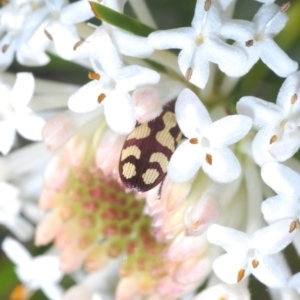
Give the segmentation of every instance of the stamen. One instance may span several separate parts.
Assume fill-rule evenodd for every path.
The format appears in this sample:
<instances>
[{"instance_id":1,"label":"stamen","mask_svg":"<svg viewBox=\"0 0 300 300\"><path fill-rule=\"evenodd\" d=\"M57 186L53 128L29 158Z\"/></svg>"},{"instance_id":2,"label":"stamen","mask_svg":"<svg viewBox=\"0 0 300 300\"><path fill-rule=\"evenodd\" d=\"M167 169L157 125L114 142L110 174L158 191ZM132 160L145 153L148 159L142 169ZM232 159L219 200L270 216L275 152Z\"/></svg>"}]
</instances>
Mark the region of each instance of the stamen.
<instances>
[{"instance_id":1,"label":"stamen","mask_svg":"<svg viewBox=\"0 0 300 300\"><path fill-rule=\"evenodd\" d=\"M189 140L191 144L198 144L198 139L196 138L192 138Z\"/></svg>"},{"instance_id":2,"label":"stamen","mask_svg":"<svg viewBox=\"0 0 300 300\"><path fill-rule=\"evenodd\" d=\"M49 38L47 39L53 40L53 38L51 34L45 29L44 30L45 35Z\"/></svg>"},{"instance_id":3,"label":"stamen","mask_svg":"<svg viewBox=\"0 0 300 300\"><path fill-rule=\"evenodd\" d=\"M253 258L252 263L253 268L257 268L259 264L259 261L258 261L254 259Z\"/></svg>"},{"instance_id":4,"label":"stamen","mask_svg":"<svg viewBox=\"0 0 300 300\"><path fill-rule=\"evenodd\" d=\"M208 164L212 165L212 155L208 154L207 153L205 159Z\"/></svg>"},{"instance_id":5,"label":"stamen","mask_svg":"<svg viewBox=\"0 0 300 300\"><path fill-rule=\"evenodd\" d=\"M269 143L271 144L277 141L278 140L278 136L277 135L273 135L271 138Z\"/></svg>"},{"instance_id":6,"label":"stamen","mask_svg":"<svg viewBox=\"0 0 300 300\"><path fill-rule=\"evenodd\" d=\"M237 282L240 282L244 277L245 273L245 269L241 269L238 273L237 280Z\"/></svg>"},{"instance_id":7,"label":"stamen","mask_svg":"<svg viewBox=\"0 0 300 300\"><path fill-rule=\"evenodd\" d=\"M186 71L185 77L185 81L188 82L189 82L192 76L193 70L190 66Z\"/></svg>"},{"instance_id":8,"label":"stamen","mask_svg":"<svg viewBox=\"0 0 300 300\"><path fill-rule=\"evenodd\" d=\"M84 43L84 40L80 40L74 44L73 48L74 52L78 47Z\"/></svg>"},{"instance_id":9,"label":"stamen","mask_svg":"<svg viewBox=\"0 0 300 300\"><path fill-rule=\"evenodd\" d=\"M97 102L100 104L106 97L107 96L103 93L101 93L98 97Z\"/></svg>"},{"instance_id":10,"label":"stamen","mask_svg":"<svg viewBox=\"0 0 300 300\"><path fill-rule=\"evenodd\" d=\"M292 3L292 1L291 0L285 3L280 7L280 11L283 13L285 13L290 7Z\"/></svg>"},{"instance_id":11,"label":"stamen","mask_svg":"<svg viewBox=\"0 0 300 300\"><path fill-rule=\"evenodd\" d=\"M290 103L291 101L291 104L295 104L296 100L297 102L298 97L296 93L291 97Z\"/></svg>"},{"instance_id":12,"label":"stamen","mask_svg":"<svg viewBox=\"0 0 300 300\"><path fill-rule=\"evenodd\" d=\"M206 0L204 4L204 10L207 11L210 9L211 5L211 0Z\"/></svg>"},{"instance_id":13,"label":"stamen","mask_svg":"<svg viewBox=\"0 0 300 300\"><path fill-rule=\"evenodd\" d=\"M289 230L289 233L291 233L295 230L298 229L298 225L297 221L292 221L294 222L291 222Z\"/></svg>"},{"instance_id":14,"label":"stamen","mask_svg":"<svg viewBox=\"0 0 300 300\"><path fill-rule=\"evenodd\" d=\"M9 46L10 45L6 44L2 46L2 53L5 53L7 50Z\"/></svg>"},{"instance_id":15,"label":"stamen","mask_svg":"<svg viewBox=\"0 0 300 300\"><path fill-rule=\"evenodd\" d=\"M197 228L200 226L200 221L198 220L194 222L193 225L196 229Z\"/></svg>"},{"instance_id":16,"label":"stamen","mask_svg":"<svg viewBox=\"0 0 300 300\"><path fill-rule=\"evenodd\" d=\"M254 40L249 40L245 42L246 47L250 47L253 46L254 42Z\"/></svg>"},{"instance_id":17,"label":"stamen","mask_svg":"<svg viewBox=\"0 0 300 300\"><path fill-rule=\"evenodd\" d=\"M91 72L88 73L88 78L92 80L99 80L101 77L99 73Z\"/></svg>"}]
</instances>

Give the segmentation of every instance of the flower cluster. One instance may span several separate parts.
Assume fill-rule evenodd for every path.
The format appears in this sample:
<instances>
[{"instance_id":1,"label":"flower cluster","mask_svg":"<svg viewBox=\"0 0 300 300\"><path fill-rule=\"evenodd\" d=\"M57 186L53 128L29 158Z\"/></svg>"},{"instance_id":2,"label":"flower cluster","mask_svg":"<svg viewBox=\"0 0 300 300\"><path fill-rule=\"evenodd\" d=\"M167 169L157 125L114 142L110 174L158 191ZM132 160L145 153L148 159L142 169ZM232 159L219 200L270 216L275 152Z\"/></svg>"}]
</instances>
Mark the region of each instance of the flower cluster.
<instances>
[{"instance_id":1,"label":"flower cluster","mask_svg":"<svg viewBox=\"0 0 300 300\"><path fill-rule=\"evenodd\" d=\"M10 299L28 299L39 289L48 300L144 299L148 300L179 299L203 300L208 299L251 299L249 275L266 286L272 299L298 299L300 295L300 273L291 270L285 249L292 246L300 256L300 237L299 232L300 166L297 156L300 145L300 73L297 62L284 52L296 43L298 35L290 33L289 45L277 45L276 36L288 26L289 16L300 10L299 3L286 2L280 7L271 0L247 1L250 6L256 4L260 9L247 20L236 19L234 12L243 1L225 0L196 0L190 26L159 31L145 0L105 0L92 2L81 0L70 3L64 0L13 0L0 4L0 146L0 221L20 242L28 242L29 250L12 237L3 237L2 250L16 266L15 271L21 283L11 292ZM80 86L38 78L28 71L10 75L14 59L25 68L48 65L52 57L87 69L89 82ZM265 94L253 89L252 81L260 83L268 73L276 93L279 89L276 103L260 99ZM152 189L143 187L153 184L157 178L163 179ZM101 26L91 24L95 17L101 20ZM127 16L129 7L138 19ZM64 284L65 277L72 282L72 286ZM37 251L38 255L30 255L31 250ZM40 248L52 243L52 248Z\"/></svg>"}]
</instances>

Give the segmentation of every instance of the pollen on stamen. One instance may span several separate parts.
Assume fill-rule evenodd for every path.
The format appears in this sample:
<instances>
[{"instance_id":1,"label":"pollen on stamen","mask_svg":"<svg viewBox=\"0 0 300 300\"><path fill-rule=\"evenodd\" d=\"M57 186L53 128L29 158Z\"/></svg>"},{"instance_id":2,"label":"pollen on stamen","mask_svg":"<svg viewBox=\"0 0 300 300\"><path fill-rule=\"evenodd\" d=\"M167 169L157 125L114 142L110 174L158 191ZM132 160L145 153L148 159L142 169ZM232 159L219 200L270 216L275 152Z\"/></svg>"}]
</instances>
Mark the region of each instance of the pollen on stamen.
<instances>
[{"instance_id":1,"label":"pollen on stamen","mask_svg":"<svg viewBox=\"0 0 300 300\"><path fill-rule=\"evenodd\" d=\"M44 28L44 32L48 39L53 40L53 38L51 34L45 29Z\"/></svg>"},{"instance_id":2,"label":"pollen on stamen","mask_svg":"<svg viewBox=\"0 0 300 300\"><path fill-rule=\"evenodd\" d=\"M88 78L92 80L100 80L101 77L99 73L91 72L88 73Z\"/></svg>"},{"instance_id":3,"label":"pollen on stamen","mask_svg":"<svg viewBox=\"0 0 300 300\"><path fill-rule=\"evenodd\" d=\"M290 225L289 232L290 233L291 233L295 230L298 229L298 225L297 221L292 221Z\"/></svg>"},{"instance_id":4,"label":"pollen on stamen","mask_svg":"<svg viewBox=\"0 0 300 300\"><path fill-rule=\"evenodd\" d=\"M207 153L205 159L208 164L212 165L212 155L208 154Z\"/></svg>"},{"instance_id":5,"label":"pollen on stamen","mask_svg":"<svg viewBox=\"0 0 300 300\"><path fill-rule=\"evenodd\" d=\"M285 3L280 7L280 11L283 13L285 13L290 7L292 3L292 1L291 0Z\"/></svg>"},{"instance_id":6,"label":"pollen on stamen","mask_svg":"<svg viewBox=\"0 0 300 300\"><path fill-rule=\"evenodd\" d=\"M291 102L292 105L295 104L298 98L298 95L295 93L291 98L290 102Z\"/></svg>"},{"instance_id":7,"label":"pollen on stamen","mask_svg":"<svg viewBox=\"0 0 300 300\"><path fill-rule=\"evenodd\" d=\"M258 261L254 259L253 259L251 263L252 263L252 267L255 268L257 268L259 264L259 261Z\"/></svg>"},{"instance_id":8,"label":"pollen on stamen","mask_svg":"<svg viewBox=\"0 0 300 300\"><path fill-rule=\"evenodd\" d=\"M99 104L103 102L102 101L106 98L106 95L103 93L101 93L98 97L97 101Z\"/></svg>"},{"instance_id":9,"label":"pollen on stamen","mask_svg":"<svg viewBox=\"0 0 300 300\"><path fill-rule=\"evenodd\" d=\"M192 144L198 144L198 139L196 138L192 138L188 141Z\"/></svg>"},{"instance_id":10,"label":"pollen on stamen","mask_svg":"<svg viewBox=\"0 0 300 300\"><path fill-rule=\"evenodd\" d=\"M207 11L210 9L211 5L211 0L206 0L204 4L204 10Z\"/></svg>"},{"instance_id":11,"label":"pollen on stamen","mask_svg":"<svg viewBox=\"0 0 300 300\"><path fill-rule=\"evenodd\" d=\"M253 46L254 42L254 40L249 40L245 42L246 47L250 47Z\"/></svg>"},{"instance_id":12,"label":"pollen on stamen","mask_svg":"<svg viewBox=\"0 0 300 300\"><path fill-rule=\"evenodd\" d=\"M244 277L245 273L245 269L240 269L242 270L239 270L237 278L237 282L240 282Z\"/></svg>"},{"instance_id":13,"label":"pollen on stamen","mask_svg":"<svg viewBox=\"0 0 300 300\"><path fill-rule=\"evenodd\" d=\"M4 46L3 44L1 51L2 49L2 53L5 53L7 50L9 46L10 45L6 44Z\"/></svg>"},{"instance_id":14,"label":"pollen on stamen","mask_svg":"<svg viewBox=\"0 0 300 300\"><path fill-rule=\"evenodd\" d=\"M193 225L196 229L197 228L200 226L200 221L198 220L194 222Z\"/></svg>"},{"instance_id":15,"label":"pollen on stamen","mask_svg":"<svg viewBox=\"0 0 300 300\"><path fill-rule=\"evenodd\" d=\"M186 71L185 76L185 81L188 82L189 82L192 76L193 70L190 66Z\"/></svg>"},{"instance_id":16,"label":"pollen on stamen","mask_svg":"<svg viewBox=\"0 0 300 300\"><path fill-rule=\"evenodd\" d=\"M77 50L78 47L84 43L84 40L80 40L74 44L73 49L74 51Z\"/></svg>"},{"instance_id":17,"label":"pollen on stamen","mask_svg":"<svg viewBox=\"0 0 300 300\"><path fill-rule=\"evenodd\" d=\"M269 143L271 144L277 141L278 140L278 136L277 135L273 135L270 140Z\"/></svg>"}]
</instances>

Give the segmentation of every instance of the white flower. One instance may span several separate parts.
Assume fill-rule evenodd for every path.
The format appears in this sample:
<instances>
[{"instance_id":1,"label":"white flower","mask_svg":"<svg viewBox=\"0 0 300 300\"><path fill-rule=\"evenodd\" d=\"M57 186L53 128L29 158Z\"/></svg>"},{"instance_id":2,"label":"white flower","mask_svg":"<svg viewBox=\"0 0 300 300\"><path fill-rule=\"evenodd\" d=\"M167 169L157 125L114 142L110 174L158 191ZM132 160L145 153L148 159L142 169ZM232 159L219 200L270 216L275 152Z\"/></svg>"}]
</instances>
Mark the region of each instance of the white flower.
<instances>
[{"instance_id":1,"label":"white flower","mask_svg":"<svg viewBox=\"0 0 300 300\"><path fill-rule=\"evenodd\" d=\"M24 285L29 289L34 290L41 289L50 300L61 300L62 296L62 290L58 284L58 281L62 278L63 274L59 270L59 257L52 255L43 255L32 258L30 254L24 246L17 241L11 238L5 238L2 244L2 248L6 255L15 263L16 267L16 272L19 278Z\"/></svg>"},{"instance_id":2,"label":"white flower","mask_svg":"<svg viewBox=\"0 0 300 300\"><path fill-rule=\"evenodd\" d=\"M241 170L240 164L228 146L235 143L246 135L251 127L252 123L250 118L236 115L226 117L214 122L213 123L205 107L195 94L188 89L184 89L179 96L175 106L175 110L177 121L182 132L188 139L179 146L172 156L168 168L168 173L171 179L177 182L187 181L202 167L204 172L212 179L217 182L228 182L232 181L240 176Z\"/></svg>"},{"instance_id":3,"label":"white flower","mask_svg":"<svg viewBox=\"0 0 300 300\"><path fill-rule=\"evenodd\" d=\"M213 268L217 276L223 281L230 284L239 282L245 278L251 273L261 282L270 287L277 288L286 286L287 282L284 270L278 260L274 255L284 249L292 241L297 230L293 219L286 219L260 229L255 232L250 236L243 232L230 228L214 224L208 229L207 236L208 240L212 243L222 247L227 253L222 255L215 260L213 264Z\"/></svg>"},{"instance_id":4,"label":"white flower","mask_svg":"<svg viewBox=\"0 0 300 300\"><path fill-rule=\"evenodd\" d=\"M207 12L204 9L204 0L198 0L197 3L194 17L192 21L192 27L188 27L161 31L158 31L150 34L148 38L149 44L155 48L160 50L174 48L182 49L178 57L178 63L182 74L188 77L189 70L192 70L192 75L189 81L199 87L203 89L206 85L209 75L209 61L217 64L228 61L234 64L236 61L246 59L244 53L239 49L225 43L219 35L222 28L222 22L220 12L216 5L212 4Z\"/></svg>"},{"instance_id":5,"label":"white flower","mask_svg":"<svg viewBox=\"0 0 300 300\"><path fill-rule=\"evenodd\" d=\"M32 14L34 5L28 1L13 0L0 9L0 34L1 38L0 43L0 70L5 70L12 62L16 52L16 57L19 63L29 65L40 65L45 63L44 58L36 55L32 52L24 51L23 44L24 46L38 25L37 19L33 18L29 20L28 17ZM23 60L25 56L27 56L27 60Z\"/></svg>"},{"instance_id":6,"label":"white flower","mask_svg":"<svg viewBox=\"0 0 300 300\"><path fill-rule=\"evenodd\" d=\"M204 290L191 300L201 300L216 299L237 300L249 300L251 299L249 290L246 287L238 285L219 284L208 288Z\"/></svg>"},{"instance_id":7,"label":"white flower","mask_svg":"<svg viewBox=\"0 0 300 300\"><path fill-rule=\"evenodd\" d=\"M45 52L53 40L56 53L61 57L68 60L73 59L78 55L73 48L76 43L81 40L77 30L75 24L85 21L93 17L94 15L87 0L82 0L69 4L64 0L50 0L46 2L46 7L39 8L31 18L36 19L39 25L28 42L28 44L24 46L24 50L35 53L36 55L47 56Z\"/></svg>"},{"instance_id":8,"label":"white flower","mask_svg":"<svg viewBox=\"0 0 300 300\"><path fill-rule=\"evenodd\" d=\"M102 29L97 32L102 34L102 40L106 46L98 49L98 54L94 61L95 76L99 76L99 80L96 79L88 83L71 96L68 103L70 110L80 113L89 112L103 105L105 115L107 122L111 129L121 134L127 134L131 132L135 126L134 107L132 98L129 92L135 90L137 87L149 84L154 84L158 82L160 77L158 73L152 70L136 65L124 66L106 30Z\"/></svg>"},{"instance_id":9,"label":"white flower","mask_svg":"<svg viewBox=\"0 0 300 300\"><path fill-rule=\"evenodd\" d=\"M23 241L27 241L33 237L34 230L33 226L20 215L22 208L22 203L19 197L19 192L17 188L12 185L2 181L0 181L0 195L1 193L0 202L0 224L5 226L15 234L17 238Z\"/></svg>"},{"instance_id":10,"label":"white flower","mask_svg":"<svg viewBox=\"0 0 300 300\"><path fill-rule=\"evenodd\" d=\"M234 45L239 47L246 52L248 59L233 64L229 61L224 61L219 64L220 69L230 76L236 77L245 75L260 58L271 70L281 77L285 77L297 70L298 66L297 62L291 60L285 52L274 42L273 37L277 35L284 27L288 20L288 16L280 11L280 7L272 3L263 5L256 14L253 19L253 22L242 20L231 20L223 25L221 35L225 38L237 41Z\"/></svg>"},{"instance_id":11,"label":"white flower","mask_svg":"<svg viewBox=\"0 0 300 300\"><path fill-rule=\"evenodd\" d=\"M237 110L239 114L250 116L253 120L253 124L260 129L253 141L252 148L253 156L256 163L260 165L270 161L285 161L296 153L300 146L300 131L299 127L300 123L300 102L298 98L300 94L300 72L297 72L290 75L284 82L280 90L275 104L250 96L242 97L237 104Z\"/></svg>"},{"instance_id":12,"label":"white flower","mask_svg":"<svg viewBox=\"0 0 300 300\"><path fill-rule=\"evenodd\" d=\"M0 150L3 154L7 154L10 150L15 140L16 131L22 136L27 139L35 141L42 139L41 134L41 130L45 123L43 119L34 114L32 110L27 107L34 93L34 76L30 73L18 73L17 76L16 81L12 89L11 89L6 85L0 82L0 92L1 96L0 101L0 134L1 138L0 143Z\"/></svg>"},{"instance_id":13,"label":"white flower","mask_svg":"<svg viewBox=\"0 0 300 300\"><path fill-rule=\"evenodd\" d=\"M273 223L280 220L291 218L295 219L299 219L300 215L299 210L299 202L298 202L300 194L300 175L286 166L283 165L276 162L270 162L263 165L261 169L261 174L263 181L275 191L277 195L269 198L264 201L261 206L261 209L265 219L269 223Z\"/></svg>"}]
</instances>

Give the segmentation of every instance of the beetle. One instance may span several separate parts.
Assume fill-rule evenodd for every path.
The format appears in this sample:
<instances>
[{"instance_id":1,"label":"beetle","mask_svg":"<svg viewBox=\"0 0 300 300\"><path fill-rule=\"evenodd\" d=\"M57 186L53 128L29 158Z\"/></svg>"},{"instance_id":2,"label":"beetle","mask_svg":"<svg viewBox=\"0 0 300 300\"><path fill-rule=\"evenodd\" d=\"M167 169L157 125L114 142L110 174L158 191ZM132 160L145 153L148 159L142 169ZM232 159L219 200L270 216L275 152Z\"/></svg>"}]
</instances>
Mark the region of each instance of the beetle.
<instances>
[{"instance_id":1,"label":"beetle","mask_svg":"<svg viewBox=\"0 0 300 300\"><path fill-rule=\"evenodd\" d=\"M182 138L182 134L177 123L174 111L175 104L175 100L164 105L162 113L159 116L152 120L142 124L137 122L135 129L128 135L121 152L119 164L119 172L120 178L124 186L129 189L134 189L140 192L146 192L153 188L163 181L166 175L168 165L169 161L179 142Z\"/></svg>"}]
</instances>

